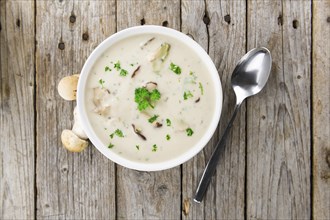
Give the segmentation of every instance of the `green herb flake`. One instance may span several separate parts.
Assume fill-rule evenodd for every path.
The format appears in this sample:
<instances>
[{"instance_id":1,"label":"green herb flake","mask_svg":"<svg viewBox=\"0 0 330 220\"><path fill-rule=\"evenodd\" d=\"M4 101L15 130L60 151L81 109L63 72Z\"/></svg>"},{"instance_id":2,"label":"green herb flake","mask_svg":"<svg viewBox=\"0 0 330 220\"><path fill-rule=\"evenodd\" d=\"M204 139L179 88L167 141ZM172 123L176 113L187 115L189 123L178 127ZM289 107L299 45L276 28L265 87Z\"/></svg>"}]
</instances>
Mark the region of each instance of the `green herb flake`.
<instances>
[{"instance_id":1,"label":"green herb flake","mask_svg":"<svg viewBox=\"0 0 330 220\"><path fill-rule=\"evenodd\" d=\"M192 136L194 132L193 131L191 128L187 128L186 130L187 136Z\"/></svg>"},{"instance_id":2,"label":"green herb flake","mask_svg":"<svg viewBox=\"0 0 330 220\"><path fill-rule=\"evenodd\" d=\"M160 92L156 89L150 92L144 87L140 87L135 89L135 101L138 105L139 112L140 111L142 111L148 108L149 107L154 108L154 103L159 100L161 96Z\"/></svg>"},{"instance_id":3,"label":"green herb flake","mask_svg":"<svg viewBox=\"0 0 330 220\"><path fill-rule=\"evenodd\" d=\"M185 91L187 92L184 92L183 96L184 100L188 100L186 99L193 97L193 94L189 91Z\"/></svg>"},{"instance_id":4,"label":"green herb flake","mask_svg":"<svg viewBox=\"0 0 330 220\"><path fill-rule=\"evenodd\" d=\"M115 146L111 143L109 143L108 148L110 149L114 147Z\"/></svg>"},{"instance_id":5,"label":"green herb flake","mask_svg":"<svg viewBox=\"0 0 330 220\"><path fill-rule=\"evenodd\" d=\"M121 68L121 66L119 61L116 61L118 62L114 63L114 67L118 72Z\"/></svg>"},{"instance_id":6,"label":"green herb flake","mask_svg":"<svg viewBox=\"0 0 330 220\"><path fill-rule=\"evenodd\" d=\"M121 130L117 129L116 128L115 134L119 137L124 137L123 132Z\"/></svg>"},{"instance_id":7,"label":"green herb flake","mask_svg":"<svg viewBox=\"0 0 330 220\"><path fill-rule=\"evenodd\" d=\"M98 83L99 81L99 83L102 87L103 89L105 81L103 79L99 79Z\"/></svg>"},{"instance_id":8,"label":"green herb flake","mask_svg":"<svg viewBox=\"0 0 330 220\"><path fill-rule=\"evenodd\" d=\"M204 93L204 91L203 86L201 82L199 82L199 87L201 91L201 95L205 94Z\"/></svg>"},{"instance_id":9,"label":"green herb flake","mask_svg":"<svg viewBox=\"0 0 330 220\"><path fill-rule=\"evenodd\" d=\"M160 115L155 115L148 119L149 122L152 123L157 120L157 119L159 116Z\"/></svg>"},{"instance_id":10,"label":"green herb flake","mask_svg":"<svg viewBox=\"0 0 330 220\"><path fill-rule=\"evenodd\" d=\"M166 121L167 126L171 126L171 120L167 118Z\"/></svg>"},{"instance_id":11,"label":"green herb flake","mask_svg":"<svg viewBox=\"0 0 330 220\"><path fill-rule=\"evenodd\" d=\"M152 147L152 152L156 152L157 150L157 145L155 143Z\"/></svg>"},{"instance_id":12,"label":"green herb flake","mask_svg":"<svg viewBox=\"0 0 330 220\"><path fill-rule=\"evenodd\" d=\"M170 70L171 70L178 75L181 74L181 68L177 65L171 62L170 66Z\"/></svg>"},{"instance_id":13,"label":"green herb flake","mask_svg":"<svg viewBox=\"0 0 330 220\"><path fill-rule=\"evenodd\" d=\"M119 137L124 137L124 136L123 132L119 129L116 129L111 135L110 133L110 138L113 139L114 135L118 136Z\"/></svg>"},{"instance_id":14,"label":"green herb flake","mask_svg":"<svg viewBox=\"0 0 330 220\"><path fill-rule=\"evenodd\" d=\"M140 148L140 146L138 145L136 145L136 149L139 150Z\"/></svg>"},{"instance_id":15,"label":"green herb flake","mask_svg":"<svg viewBox=\"0 0 330 220\"><path fill-rule=\"evenodd\" d=\"M150 94L150 100L153 101L158 101L159 100L161 96L160 92L156 89L154 89Z\"/></svg>"},{"instance_id":16,"label":"green herb flake","mask_svg":"<svg viewBox=\"0 0 330 220\"><path fill-rule=\"evenodd\" d=\"M135 101L138 105L138 109L141 111L144 110L150 106L150 92L144 87L139 88L135 89Z\"/></svg>"},{"instance_id":17,"label":"green herb flake","mask_svg":"<svg viewBox=\"0 0 330 220\"><path fill-rule=\"evenodd\" d=\"M123 69L121 69L120 72L120 76L126 76L128 73L129 72Z\"/></svg>"},{"instance_id":18,"label":"green herb flake","mask_svg":"<svg viewBox=\"0 0 330 220\"><path fill-rule=\"evenodd\" d=\"M166 135L166 140L170 140L171 138L169 134Z\"/></svg>"},{"instance_id":19,"label":"green herb flake","mask_svg":"<svg viewBox=\"0 0 330 220\"><path fill-rule=\"evenodd\" d=\"M112 71L109 66L106 66L105 69L105 71Z\"/></svg>"}]
</instances>

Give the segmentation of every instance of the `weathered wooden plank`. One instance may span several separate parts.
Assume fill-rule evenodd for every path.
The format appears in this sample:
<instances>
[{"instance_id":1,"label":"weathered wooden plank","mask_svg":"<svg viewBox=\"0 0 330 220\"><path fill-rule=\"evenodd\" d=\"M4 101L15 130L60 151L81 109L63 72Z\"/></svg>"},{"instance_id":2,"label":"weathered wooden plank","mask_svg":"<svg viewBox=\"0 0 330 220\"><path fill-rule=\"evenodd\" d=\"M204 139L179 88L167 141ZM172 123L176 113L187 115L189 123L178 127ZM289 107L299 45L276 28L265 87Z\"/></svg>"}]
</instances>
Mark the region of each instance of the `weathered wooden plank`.
<instances>
[{"instance_id":1,"label":"weathered wooden plank","mask_svg":"<svg viewBox=\"0 0 330 220\"><path fill-rule=\"evenodd\" d=\"M37 34L36 38L37 44L37 118L37 217L41 219L96 219L115 218L115 166L91 145L81 154L68 152L61 146L60 135L63 129L71 128L73 117L72 111L75 103L62 100L57 93L57 84L62 77L75 73L79 73L88 55L100 42L110 35L115 32L115 1L37 1Z\"/></svg>"},{"instance_id":2,"label":"weathered wooden plank","mask_svg":"<svg viewBox=\"0 0 330 220\"><path fill-rule=\"evenodd\" d=\"M322 1L313 1L313 55L312 64L313 62L313 89L312 87L313 104L313 162L313 218L318 219L330 219L330 143L329 139L330 135L330 103L329 99L330 89L329 73L330 69L330 45L329 41L330 37L330 1Z\"/></svg>"},{"instance_id":3,"label":"weathered wooden plank","mask_svg":"<svg viewBox=\"0 0 330 220\"><path fill-rule=\"evenodd\" d=\"M258 95L248 100L247 113L247 208L247 218L276 219L309 219L311 214L310 203L310 114L310 46L311 14L310 1L248 1L248 49L259 46L265 46L269 48L273 57L273 68L266 88Z\"/></svg>"},{"instance_id":4,"label":"weathered wooden plank","mask_svg":"<svg viewBox=\"0 0 330 220\"><path fill-rule=\"evenodd\" d=\"M224 98L221 119L219 127L214 136L202 152L187 163L183 165L183 178L182 182L183 188L183 204L190 202L190 212L182 214L184 219L240 219L244 218L244 190L245 168L245 105L243 105L240 112L235 121L231 135L226 146L223 150L217 170L202 204L197 204L192 201L195 191L204 169L216 144L223 132L230 118L234 108L235 102L235 97L232 89L230 85L231 74L237 62L245 52L246 17L246 8L245 1L192 1L184 0L182 3L182 31L191 36L204 47L205 50L209 53L217 68L222 82Z\"/></svg>"},{"instance_id":5,"label":"weathered wooden plank","mask_svg":"<svg viewBox=\"0 0 330 220\"><path fill-rule=\"evenodd\" d=\"M35 145L34 134L34 70L34 50L35 46L34 37L34 1L0 1L0 90L0 197L0 219L30 219L34 218L34 150Z\"/></svg>"},{"instance_id":6,"label":"weathered wooden plank","mask_svg":"<svg viewBox=\"0 0 330 220\"><path fill-rule=\"evenodd\" d=\"M288 194L283 198L292 204L288 204L292 218L303 219L311 218L311 182L310 180L311 172L311 104L310 100L311 94L311 27L312 23L311 16L312 10L310 1L283 1L283 53L283 66L284 82L287 86L287 90L285 94L285 100L288 115L284 117L285 132L284 145L287 163L288 177L292 172L292 179L288 181ZM286 177L283 174L283 181Z\"/></svg>"},{"instance_id":7,"label":"weathered wooden plank","mask_svg":"<svg viewBox=\"0 0 330 220\"><path fill-rule=\"evenodd\" d=\"M180 167L173 168L169 170L156 172L140 172L117 166L117 217L125 219L176 219L180 218L180 204L181 184ZM180 29L180 5L179 0L171 1L168 0L164 1L149 1L145 0L135 1L121 0L117 2L117 27L119 31L125 28L142 24L151 24L168 26L175 29Z\"/></svg>"}]
</instances>

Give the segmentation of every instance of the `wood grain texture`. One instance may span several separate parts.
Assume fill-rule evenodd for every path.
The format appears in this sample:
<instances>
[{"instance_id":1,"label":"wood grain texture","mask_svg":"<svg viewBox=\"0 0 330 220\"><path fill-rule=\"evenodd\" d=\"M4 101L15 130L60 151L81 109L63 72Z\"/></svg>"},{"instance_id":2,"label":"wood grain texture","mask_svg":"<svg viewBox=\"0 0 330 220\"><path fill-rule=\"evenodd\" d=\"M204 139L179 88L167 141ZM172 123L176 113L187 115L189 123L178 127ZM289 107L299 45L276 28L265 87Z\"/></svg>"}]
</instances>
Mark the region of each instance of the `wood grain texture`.
<instances>
[{"instance_id":1,"label":"wood grain texture","mask_svg":"<svg viewBox=\"0 0 330 220\"><path fill-rule=\"evenodd\" d=\"M117 168L117 218L122 219L179 219L181 210L181 176L180 167L176 167L169 170L157 172L141 172L127 169L118 165ZM153 1L134 1L122 0L117 2L117 26L118 30L137 25L144 24L166 25L171 28L180 29L180 7L179 0L171 1L161 1L157 0Z\"/></svg>"},{"instance_id":2,"label":"wood grain texture","mask_svg":"<svg viewBox=\"0 0 330 220\"><path fill-rule=\"evenodd\" d=\"M191 208L188 214L183 215L184 219L240 219L244 218L244 190L245 168L245 105L243 105L234 123L231 135L222 153L216 174L213 178L209 188L202 204L195 204L192 200L204 169L217 142L221 136L230 118L234 108L235 102L235 96L230 85L230 80L233 69L240 58L245 52L245 37L246 31L245 16L246 12L245 1L187 1L182 1L182 31L190 36L203 46L205 50L209 53L217 68L222 82L224 96L222 113L219 127L210 141L203 151L187 163L183 164L183 178L182 182L183 188L183 203L189 200Z\"/></svg>"},{"instance_id":3,"label":"wood grain texture","mask_svg":"<svg viewBox=\"0 0 330 220\"><path fill-rule=\"evenodd\" d=\"M264 45L270 49L273 59L273 68L268 82L265 89L258 95L248 100L247 129L247 217L262 219L307 219L311 217L310 182L310 82L310 65L311 41L310 37L311 23L311 14L310 1L248 1L248 49Z\"/></svg>"},{"instance_id":4,"label":"wood grain texture","mask_svg":"<svg viewBox=\"0 0 330 220\"><path fill-rule=\"evenodd\" d=\"M330 65L330 45L329 41L330 37L330 1L313 1L313 56L313 86L312 90L313 104L313 181L313 219L330 219L330 143L329 139L330 135L330 101L329 97L330 91L330 83L329 79Z\"/></svg>"},{"instance_id":5,"label":"wood grain texture","mask_svg":"<svg viewBox=\"0 0 330 220\"><path fill-rule=\"evenodd\" d=\"M0 1L0 75L1 79L0 84L0 187L0 219L30 219L34 218L34 150L35 145L34 136L34 53L35 46L34 21L34 1Z\"/></svg>"},{"instance_id":6,"label":"wood grain texture","mask_svg":"<svg viewBox=\"0 0 330 220\"><path fill-rule=\"evenodd\" d=\"M79 73L87 57L100 42L110 35L115 32L115 1L37 1L37 13L36 17L37 29L37 52L36 56L37 76L37 193L37 217L41 219L102 219L115 218L115 166L91 145L84 152L77 154L66 151L62 146L60 139L62 130L72 127L74 102L68 102L61 99L57 92L57 84L62 77L75 73Z\"/></svg>"},{"instance_id":7,"label":"wood grain texture","mask_svg":"<svg viewBox=\"0 0 330 220\"><path fill-rule=\"evenodd\" d=\"M182 214L182 219L203 219L207 212L206 210L213 210L208 207L213 203L208 203L207 205L201 204L196 204L193 200L194 195L197 187L200 176L202 173L206 163L207 158L204 158L204 152L201 152L193 158L184 164L182 166L182 204L183 210ZM208 26L204 23L203 19L205 14L206 8L205 2L203 0L197 1L191 1L183 0L181 6L182 10L182 32L188 35L202 46L204 50L208 52L209 37L208 32ZM205 156L210 156L210 151L203 150L209 154ZM205 15L205 19L209 19L209 17Z\"/></svg>"},{"instance_id":8,"label":"wood grain texture","mask_svg":"<svg viewBox=\"0 0 330 220\"><path fill-rule=\"evenodd\" d=\"M0 192L0 219L109 219L330 219L330 103L329 99L330 43L330 0L305 0L301 1L275 0L141 0L67 0L45 1L23 0L0 0ZM57 84L62 77L79 72L90 53L103 40L118 30L142 24L164 25L179 30L193 38L209 53L217 68L222 82L224 96L221 120L215 134L203 151L182 166L159 172L139 172L121 167L108 160L91 145L82 153L69 153L62 146L60 135L63 129L72 128L74 103L62 100L57 93ZM192 199L205 166L231 115L235 101L234 93L230 87L230 78L235 65L246 50L262 45L270 49L273 59L273 68L268 84L260 94L247 100L247 105L242 106L220 160L217 170L202 204L195 204Z\"/></svg>"}]
</instances>

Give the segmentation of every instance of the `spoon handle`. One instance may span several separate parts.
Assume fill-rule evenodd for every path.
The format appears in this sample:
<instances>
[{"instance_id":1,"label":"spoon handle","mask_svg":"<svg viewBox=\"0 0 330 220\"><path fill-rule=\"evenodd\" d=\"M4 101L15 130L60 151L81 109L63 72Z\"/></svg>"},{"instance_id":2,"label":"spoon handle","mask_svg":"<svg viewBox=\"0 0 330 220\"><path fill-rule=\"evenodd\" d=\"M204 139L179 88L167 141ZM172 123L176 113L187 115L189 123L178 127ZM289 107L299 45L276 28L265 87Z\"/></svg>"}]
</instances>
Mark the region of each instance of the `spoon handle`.
<instances>
[{"instance_id":1,"label":"spoon handle","mask_svg":"<svg viewBox=\"0 0 330 220\"><path fill-rule=\"evenodd\" d=\"M213 152L211 157L207 164L203 174L196 191L194 199L195 202L200 203L202 200L212 177L216 169L216 167L218 163L221 150L224 146L225 146L227 137L232 126L235 118L240 107L241 103L237 103L235 107L233 114L225 130L221 139L217 144L214 151Z\"/></svg>"}]
</instances>

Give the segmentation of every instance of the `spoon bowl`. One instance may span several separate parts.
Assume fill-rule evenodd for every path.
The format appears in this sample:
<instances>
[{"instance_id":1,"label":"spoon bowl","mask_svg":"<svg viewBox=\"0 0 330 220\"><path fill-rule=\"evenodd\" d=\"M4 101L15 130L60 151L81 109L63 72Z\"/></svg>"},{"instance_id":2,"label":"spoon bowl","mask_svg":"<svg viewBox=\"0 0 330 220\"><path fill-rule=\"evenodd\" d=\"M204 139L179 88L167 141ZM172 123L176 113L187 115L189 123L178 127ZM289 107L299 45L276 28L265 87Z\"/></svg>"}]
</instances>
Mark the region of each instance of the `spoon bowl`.
<instances>
[{"instance_id":1,"label":"spoon bowl","mask_svg":"<svg viewBox=\"0 0 330 220\"><path fill-rule=\"evenodd\" d=\"M256 48L251 50L241 58L234 70L231 79L231 83L236 95L236 97L242 101L246 98L250 96L254 95L258 93L262 90L266 83L268 79L270 73L271 67L271 62L272 62L270 53L267 48L262 47L260 48Z\"/></svg>"},{"instance_id":2,"label":"spoon bowl","mask_svg":"<svg viewBox=\"0 0 330 220\"><path fill-rule=\"evenodd\" d=\"M260 48L256 48L251 50L240 59L233 72L231 79L231 83L234 91L236 95L236 105L232 116L227 126L221 139L217 144L213 153L208 163L207 164L197 189L194 200L195 202L199 203L201 202L216 168L218 163L221 150L220 149L225 146L226 140L234 120L241 105L245 98L249 97L258 93L264 88L269 77L271 68L272 61L270 51L266 48L262 47Z\"/></svg>"}]
</instances>

